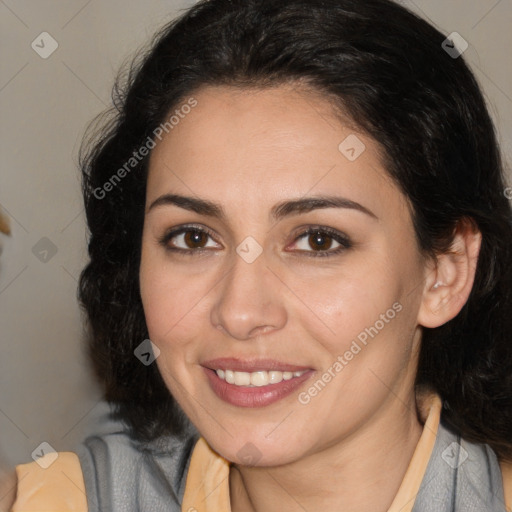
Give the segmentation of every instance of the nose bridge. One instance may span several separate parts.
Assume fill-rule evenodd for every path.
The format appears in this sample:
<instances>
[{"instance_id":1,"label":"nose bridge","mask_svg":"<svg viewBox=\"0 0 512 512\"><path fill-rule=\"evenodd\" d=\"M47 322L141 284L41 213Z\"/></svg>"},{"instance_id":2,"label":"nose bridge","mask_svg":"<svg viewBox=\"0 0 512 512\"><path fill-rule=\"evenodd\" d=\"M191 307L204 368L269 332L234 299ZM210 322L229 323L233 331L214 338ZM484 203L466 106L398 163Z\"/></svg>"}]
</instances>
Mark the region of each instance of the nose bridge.
<instances>
[{"instance_id":1,"label":"nose bridge","mask_svg":"<svg viewBox=\"0 0 512 512\"><path fill-rule=\"evenodd\" d=\"M250 302L255 298L254 294L259 294L258 286L264 279L263 273L265 269L263 264L263 259L261 256L255 261L251 263L247 263L237 254L233 259L233 265L227 277L224 293L224 299L227 300L235 299L238 304L245 302Z\"/></svg>"},{"instance_id":2,"label":"nose bridge","mask_svg":"<svg viewBox=\"0 0 512 512\"><path fill-rule=\"evenodd\" d=\"M251 241L241 243L233 257L232 265L224 279L212 309L211 320L215 327L223 330L236 339L247 339L257 332L280 328L286 323L286 315L284 305L276 292L276 287L268 285L271 273L267 267L267 262L263 251L255 257L254 249L251 245ZM251 255L250 259L246 255Z\"/></svg>"}]
</instances>

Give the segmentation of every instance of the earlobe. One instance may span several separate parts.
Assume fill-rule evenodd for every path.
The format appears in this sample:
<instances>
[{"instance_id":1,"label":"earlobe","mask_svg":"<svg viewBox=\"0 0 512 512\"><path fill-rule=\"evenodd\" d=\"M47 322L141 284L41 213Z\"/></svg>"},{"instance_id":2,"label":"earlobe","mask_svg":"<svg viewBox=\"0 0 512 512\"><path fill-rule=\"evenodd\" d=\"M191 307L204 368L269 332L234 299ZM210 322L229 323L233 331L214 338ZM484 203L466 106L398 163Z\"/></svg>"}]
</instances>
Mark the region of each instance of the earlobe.
<instances>
[{"instance_id":1,"label":"earlobe","mask_svg":"<svg viewBox=\"0 0 512 512\"><path fill-rule=\"evenodd\" d=\"M426 275L422 301L418 315L418 324L428 328L439 327L454 318L460 311L468 300L474 282L481 242L481 234L472 221L463 218L457 225L451 246L448 251L437 256L434 267L426 268Z\"/></svg>"}]
</instances>

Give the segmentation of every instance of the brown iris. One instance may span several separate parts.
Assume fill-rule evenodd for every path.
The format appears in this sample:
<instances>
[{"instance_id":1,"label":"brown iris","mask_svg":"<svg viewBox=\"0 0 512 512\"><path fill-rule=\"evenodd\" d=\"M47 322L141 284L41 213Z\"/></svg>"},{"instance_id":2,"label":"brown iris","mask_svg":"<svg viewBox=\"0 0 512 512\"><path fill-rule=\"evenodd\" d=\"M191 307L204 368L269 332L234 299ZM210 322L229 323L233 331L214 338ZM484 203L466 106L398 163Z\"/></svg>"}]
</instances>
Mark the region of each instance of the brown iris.
<instances>
[{"instance_id":1,"label":"brown iris","mask_svg":"<svg viewBox=\"0 0 512 512\"><path fill-rule=\"evenodd\" d=\"M308 241L311 247L315 250L326 250L330 248L332 244L332 237L329 236L319 231L314 233L310 234L308 238Z\"/></svg>"},{"instance_id":2,"label":"brown iris","mask_svg":"<svg viewBox=\"0 0 512 512\"><path fill-rule=\"evenodd\" d=\"M206 233L196 230L191 230L186 232L184 236L184 240L186 244L189 248L193 248L204 247L206 244L208 235Z\"/></svg>"}]
</instances>

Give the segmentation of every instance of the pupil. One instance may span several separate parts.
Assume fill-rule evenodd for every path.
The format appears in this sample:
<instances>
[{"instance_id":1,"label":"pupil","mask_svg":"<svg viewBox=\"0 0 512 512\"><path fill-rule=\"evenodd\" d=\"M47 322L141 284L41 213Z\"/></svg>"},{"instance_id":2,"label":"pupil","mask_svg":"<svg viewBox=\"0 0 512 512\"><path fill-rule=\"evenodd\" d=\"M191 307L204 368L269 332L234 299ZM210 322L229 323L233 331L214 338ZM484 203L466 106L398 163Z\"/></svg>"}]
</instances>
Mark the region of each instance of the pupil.
<instances>
[{"instance_id":1,"label":"pupil","mask_svg":"<svg viewBox=\"0 0 512 512\"><path fill-rule=\"evenodd\" d=\"M190 247L203 246L204 244L204 235L202 232L198 231L190 231L185 234L185 240L188 246Z\"/></svg>"},{"instance_id":2,"label":"pupil","mask_svg":"<svg viewBox=\"0 0 512 512\"><path fill-rule=\"evenodd\" d=\"M327 249L329 248L331 244L331 240L329 236L325 236L320 232L318 232L311 235L310 234L309 240L315 250L322 249Z\"/></svg>"}]
</instances>

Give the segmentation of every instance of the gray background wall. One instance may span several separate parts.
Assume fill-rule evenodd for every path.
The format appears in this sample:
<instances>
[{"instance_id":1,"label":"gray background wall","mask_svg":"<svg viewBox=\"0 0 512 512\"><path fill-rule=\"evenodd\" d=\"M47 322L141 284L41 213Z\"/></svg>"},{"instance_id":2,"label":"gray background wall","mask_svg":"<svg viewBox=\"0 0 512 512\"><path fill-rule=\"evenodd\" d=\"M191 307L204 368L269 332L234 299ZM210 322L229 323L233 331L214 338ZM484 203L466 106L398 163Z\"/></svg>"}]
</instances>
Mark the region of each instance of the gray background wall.
<instances>
[{"instance_id":1,"label":"gray background wall","mask_svg":"<svg viewBox=\"0 0 512 512\"><path fill-rule=\"evenodd\" d=\"M0 259L0 465L9 466L30 460L31 453L44 440L58 450L70 449L96 427L105 408L82 351L83 327L76 296L77 278L85 262L86 233L76 164L78 147L86 125L97 114L110 104L110 92L118 67L164 23L195 2L186 0L130 2L119 0L0 0L0 109L0 145L2 168L0 175L0 206L10 220L12 237L0 236L3 251ZM484 90L497 126L505 157L510 163L512 154L512 69L510 56L512 49L512 0L417 0L401 2L432 22L446 34L456 31L470 44L464 55L474 70ZM58 44L56 51L43 59L31 45L44 55L54 43L41 32L47 32Z\"/></svg>"}]
</instances>

